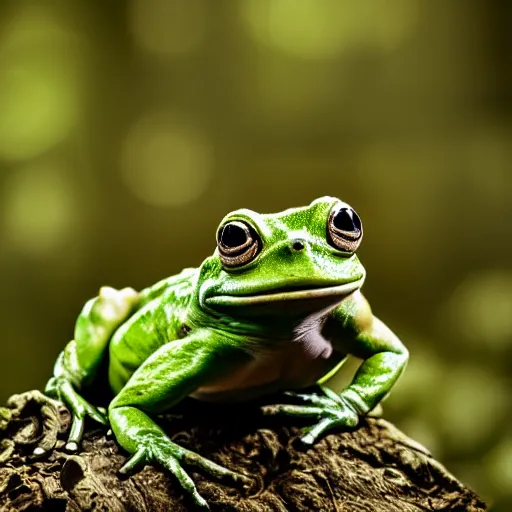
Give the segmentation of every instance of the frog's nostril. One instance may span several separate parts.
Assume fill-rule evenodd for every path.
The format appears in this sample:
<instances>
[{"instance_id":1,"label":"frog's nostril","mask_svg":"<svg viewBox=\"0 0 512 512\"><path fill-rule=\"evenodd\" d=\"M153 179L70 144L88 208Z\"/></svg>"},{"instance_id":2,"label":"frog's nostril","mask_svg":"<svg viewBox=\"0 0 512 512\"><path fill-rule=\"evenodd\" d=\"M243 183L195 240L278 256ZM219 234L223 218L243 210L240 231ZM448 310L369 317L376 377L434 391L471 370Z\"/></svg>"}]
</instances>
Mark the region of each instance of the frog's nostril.
<instances>
[{"instance_id":1,"label":"frog's nostril","mask_svg":"<svg viewBox=\"0 0 512 512\"><path fill-rule=\"evenodd\" d=\"M305 245L303 241L299 239L295 239L292 243L292 248L293 250L298 252L303 250L305 249Z\"/></svg>"}]
</instances>

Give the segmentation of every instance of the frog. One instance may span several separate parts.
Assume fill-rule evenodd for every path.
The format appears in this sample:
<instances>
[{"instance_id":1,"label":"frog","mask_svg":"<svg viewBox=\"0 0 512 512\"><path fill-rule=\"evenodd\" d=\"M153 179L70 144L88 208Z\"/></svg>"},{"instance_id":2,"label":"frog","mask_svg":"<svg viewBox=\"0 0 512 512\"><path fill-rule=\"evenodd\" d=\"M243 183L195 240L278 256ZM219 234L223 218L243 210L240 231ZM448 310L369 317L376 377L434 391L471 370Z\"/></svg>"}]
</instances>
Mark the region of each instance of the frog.
<instances>
[{"instance_id":1,"label":"frog","mask_svg":"<svg viewBox=\"0 0 512 512\"><path fill-rule=\"evenodd\" d=\"M407 366L409 353L398 337L375 315L361 290L367 274L356 253L363 238L362 222L355 210L341 199L325 195L302 207L290 208L275 214L262 214L243 207L224 216L216 232L216 249L198 267L187 268L144 289L101 287L98 296L86 302L75 323L74 336L57 358L52 375L44 390L45 396L65 404L73 417L65 449L71 453L79 450L87 417L109 427L116 440L129 456L118 472L128 476L147 465L158 465L171 473L189 498L200 508L207 510L208 506L186 469L199 467L213 478L228 479L238 485L250 485L252 478L221 465L172 441L158 424L157 416L167 413L185 399L236 406L279 393L285 398L271 407L269 414L304 418L311 424L303 430L300 439L306 449L335 429L353 429L385 399ZM338 393L326 385L327 379L337 372L350 355L362 360L349 385ZM87 401L84 395L102 376L113 397L105 410Z\"/></svg>"}]
</instances>

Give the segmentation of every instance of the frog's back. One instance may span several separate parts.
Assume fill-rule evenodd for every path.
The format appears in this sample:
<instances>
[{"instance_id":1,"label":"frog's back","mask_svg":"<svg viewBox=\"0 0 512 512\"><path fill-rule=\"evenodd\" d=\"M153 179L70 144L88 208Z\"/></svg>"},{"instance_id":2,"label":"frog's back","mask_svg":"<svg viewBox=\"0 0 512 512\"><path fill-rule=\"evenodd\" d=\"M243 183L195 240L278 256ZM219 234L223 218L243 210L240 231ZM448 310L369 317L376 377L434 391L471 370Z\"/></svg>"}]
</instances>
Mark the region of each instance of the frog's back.
<instances>
[{"instance_id":1,"label":"frog's back","mask_svg":"<svg viewBox=\"0 0 512 512\"><path fill-rule=\"evenodd\" d=\"M141 308L151 301L162 296L164 294L174 294L176 302L187 300L192 292L198 273L198 268L184 268L181 272L172 276L168 277L145 289L140 292L141 302L139 309Z\"/></svg>"},{"instance_id":2,"label":"frog's back","mask_svg":"<svg viewBox=\"0 0 512 512\"><path fill-rule=\"evenodd\" d=\"M186 268L180 273L165 279L148 288L141 291L141 304L134 314L116 330L111 339L110 346L109 379L114 392L119 392L133 372L153 353L159 348L170 341L180 338L186 311L194 292L198 272L198 268Z\"/></svg>"}]
</instances>

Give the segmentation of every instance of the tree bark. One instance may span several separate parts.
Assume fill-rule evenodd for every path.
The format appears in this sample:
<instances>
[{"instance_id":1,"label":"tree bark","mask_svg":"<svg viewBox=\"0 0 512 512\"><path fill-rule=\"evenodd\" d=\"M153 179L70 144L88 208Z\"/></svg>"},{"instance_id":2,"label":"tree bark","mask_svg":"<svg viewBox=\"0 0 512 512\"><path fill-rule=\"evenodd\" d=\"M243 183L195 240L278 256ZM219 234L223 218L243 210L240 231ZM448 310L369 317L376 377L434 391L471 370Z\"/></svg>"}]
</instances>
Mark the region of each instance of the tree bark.
<instances>
[{"instance_id":1,"label":"tree bark","mask_svg":"<svg viewBox=\"0 0 512 512\"><path fill-rule=\"evenodd\" d=\"M356 430L330 433L309 449L303 449L299 441L300 428L308 424L296 420L261 415L261 406L215 406L184 401L170 416L160 418L160 423L174 441L217 462L254 478L253 488L244 490L232 487L229 483L213 481L209 476L191 472L199 491L208 502L212 511L298 511L347 512L484 511L487 507L476 494L458 481L423 447L406 436L390 423L378 418L365 418ZM0 512L23 511L110 511L185 511L193 508L171 476L158 468L148 466L133 476L121 479L117 473L127 456L106 428L99 428L92 422L88 423L80 453L74 455L66 454L64 446L70 418L65 408L47 403L39 392L11 396L7 408L0 408ZM33 457L32 452L37 445L46 448L54 447L44 458Z\"/></svg>"}]
</instances>

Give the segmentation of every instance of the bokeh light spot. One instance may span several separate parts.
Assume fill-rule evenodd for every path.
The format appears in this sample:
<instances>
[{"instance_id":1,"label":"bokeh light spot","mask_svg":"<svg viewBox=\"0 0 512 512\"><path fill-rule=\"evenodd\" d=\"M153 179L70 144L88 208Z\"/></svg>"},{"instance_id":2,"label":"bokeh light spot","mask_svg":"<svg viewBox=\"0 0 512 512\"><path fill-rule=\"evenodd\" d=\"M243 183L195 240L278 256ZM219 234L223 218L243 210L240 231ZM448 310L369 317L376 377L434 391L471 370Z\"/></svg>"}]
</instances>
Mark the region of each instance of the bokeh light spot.
<instances>
[{"instance_id":1,"label":"bokeh light spot","mask_svg":"<svg viewBox=\"0 0 512 512\"><path fill-rule=\"evenodd\" d=\"M6 231L6 237L15 249L30 255L41 256L52 252L65 241L72 230L77 210L74 206L74 199L73 186L63 169L50 165L34 166L19 170L12 174L5 184L3 207L3 214Z\"/></svg>"},{"instance_id":2,"label":"bokeh light spot","mask_svg":"<svg viewBox=\"0 0 512 512\"><path fill-rule=\"evenodd\" d=\"M205 191L209 182L213 164L212 152L207 140L194 128L189 124L184 124L164 114L156 114L145 117L135 124L125 140L121 156L121 170L124 181L133 194L145 203L158 207L180 206L196 199Z\"/></svg>"},{"instance_id":3,"label":"bokeh light spot","mask_svg":"<svg viewBox=\"0 0 512 512\"><path fill-rule=\"evenodd\" d=\"M0 48L0 159L19 160L34 157L60 141L67 135L77 121L78 107L78 86L77 73L79 58L79 38L37 5L25 5L19 8L4 31Z\"/></svg>"},{"instance_id":4,"label":"bokeh light spot","mask_svg":"<svg viewBox=\"0 0 512 512\"><path fill-rule=\"evenodd\" d=\"M129 10L129 26L136 41L147 51L164 56L188 52L201 44L205 36L206 18L205 6L203 0L133 0Z\"/></svg>"},{"instance_id":5,"label":"bokeh light spot","mask_svg":"<svg viewBox=\"0 0 512 512\"><path fill-rule=\"evenodd\" d=\"M506 413L503 405L508 402L509 391L507 385L496 377L495 373L472 363L465 363L451 368L444 382L445 389L449 391L438 396L437 409L438 407L443 432L452 448L464 450L471 450L479 443L489 438L495 427Z\"/></svg>"},{"instance_id":6,"label":"bokeh light spot","mask_svg":"<svg viewBox=\"0 0 512 512\"><path fill-rule=\"evenodd\" d=\"M0 158L8 160L18 160L27 159L37 155L62 140L76 123L77 106L76 99L63 74L55 73L51 70L37 70L25 68L11 68L0 75Z\"/></svg>"},{"instance_id":7,"label":"bokeh light spot","mask_svg":"<svg viewBox=\"0 0 512 512\"><path fill-rule=\"evenodd\" d=\"M241 5L241 16L254 39L260 43L272 46L286 53L307 58L331 58L355 44L363 44L378 45L384 48L391 48L397 45L411 30L416 17L417 2L410 0L399 0L392 3L382 0L364 0L357 2L342 2L335 0L245 0Z\"/></svg>"},{"instance_id":8,"label":"bokeh light spot","mask_svg":"<svg viewBox=\"0 0 512 512\"><path fill-rule=\"evenodd\" d=\"M494 487L498 488L509 496L512 496L512 436L504 439L497 444L486 457L486 466Z\"/></svg>"},{"instance_id":9,"label":"bokeh light spot","mask_svg":"<svg viewBox=\"0 0 512 512\"><path fill-rule=\"evenodd\" d=\"M448 307L442 309L449 316L448 320L453 331L462 338L463 343L470 342L482 346L499 349L512 346L512 272L505 270L490 269L483 272L471 275L462 282L449 299Z\"/></svg>"}]
</instances>

